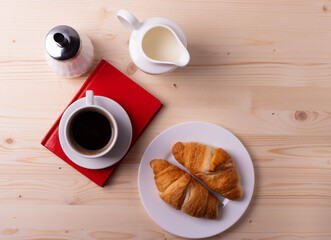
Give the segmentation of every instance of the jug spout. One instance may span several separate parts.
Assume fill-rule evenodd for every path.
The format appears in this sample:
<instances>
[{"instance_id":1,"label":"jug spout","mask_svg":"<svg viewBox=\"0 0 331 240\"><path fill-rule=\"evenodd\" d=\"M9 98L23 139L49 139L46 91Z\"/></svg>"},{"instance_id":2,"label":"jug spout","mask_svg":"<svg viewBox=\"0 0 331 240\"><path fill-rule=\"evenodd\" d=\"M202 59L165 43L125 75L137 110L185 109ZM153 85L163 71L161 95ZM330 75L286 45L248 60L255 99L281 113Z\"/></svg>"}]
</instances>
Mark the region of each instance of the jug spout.
<instances>
[{"instance_id":1,"label":"jug spout","mask_svg":"<svg viewBox=\"0 0 331 240\"><path fill-rule=\"evenodd\" d=\"M176 66L182 67L186 66L189 62L190 60L190 56L188 51L184 45L180 42L181 47L179 48L181 49L179 58L175 63Z\"/></svg>"}]
</instances>

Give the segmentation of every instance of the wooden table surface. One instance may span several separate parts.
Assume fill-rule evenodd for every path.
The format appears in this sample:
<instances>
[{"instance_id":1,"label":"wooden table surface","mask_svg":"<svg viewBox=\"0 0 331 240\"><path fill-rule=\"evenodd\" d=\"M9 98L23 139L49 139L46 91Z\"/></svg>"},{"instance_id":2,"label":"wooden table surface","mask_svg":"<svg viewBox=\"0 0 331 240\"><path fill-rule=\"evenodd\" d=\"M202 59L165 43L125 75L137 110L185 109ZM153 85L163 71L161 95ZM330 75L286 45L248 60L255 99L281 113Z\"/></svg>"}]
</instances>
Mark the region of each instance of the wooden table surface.
<instances>
[{"instance_id":1,"label":"wooden table surface","mask_svg":"<svg viewBox=\"0 0 331 240\"><path fill-rule=\"evenodd\" d=\"M243 142L252 157L256 173L256 187L250 207L245 214L233 227L216 237L216 239L265 240L311 239L326 240L331 238L331 1L321 0L260 0L178 1L174 0L154 1L54 1L36 0L22 1L0 1L0 226L0 239L36 239L179 239L158 226L147 214L140 201L137 185L137 172L141 157L151 140L168 127L178 123L195 120L212 122L229 129ZM104 189L99 187L41 146L39 142L90 73L75 79L67 79L57 76L45 62L44 38L50 28L61 24L67 24L86 34L94 43L96 56L94 68L102 57L112 64L162 101L164 107L136 143ZM177 22L183 29L187 37L191 60L189 66L161 76L148 75L137 69L130 59L128 49L129 34L115 17L120 8L125 8L135 14L139 20L157 16L169 17Z\"/></svg>"}]
</instances>

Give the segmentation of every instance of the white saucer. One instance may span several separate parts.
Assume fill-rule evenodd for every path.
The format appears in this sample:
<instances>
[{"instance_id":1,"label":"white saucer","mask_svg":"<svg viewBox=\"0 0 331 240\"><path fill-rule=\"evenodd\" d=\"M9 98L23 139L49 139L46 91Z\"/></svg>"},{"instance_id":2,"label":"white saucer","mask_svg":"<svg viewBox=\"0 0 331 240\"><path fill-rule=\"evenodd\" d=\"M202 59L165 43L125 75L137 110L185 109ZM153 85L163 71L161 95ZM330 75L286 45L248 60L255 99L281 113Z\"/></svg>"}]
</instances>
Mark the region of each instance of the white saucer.
<instances>
[{"instance_id":1,"label":"white saucer","mask_svg":"<svg viewBox=\"0 0 331 240\"><path fill-rule=\"evenodd\" d=\"M223 232L237 222L244 213L249 205L253 194L255 178L253 165L250 157L246 149L236 136L225 129L217 125L205 122L188 122L176 125L160 133L148 146L143 156L139 167L138 176L138 187L141 200L146 210L150 216L160 227L173 234L181 237L190 238L203 238L212 236ZM222 147L227 151L234 161L238 171L241 185L243 186L244 194L240 200L235 201L231 201L220 196L217 196L220 201L219 208L219 217L215 220L211 220L204 218L195 218L171 207L162 200L156 187L154 179L154 175L150 166L150 161L154 159L164 159L177 166L185 170L175 159L172 154L172 147L177 141L187 142L191 141L203 143L216 147Z\"/></svg>"},{"instance_id":2,"label":"white saucer","mask_svg":"<svg viewBox=\"0 0 331 240\"><path fill-rule=\"evenodd\" d=\"M113 165L123 158L130 146L132 138L132 127L130 119L128 115L121 105L114 101L108 98L100 96L95 96L95 104L100 106L104 108L110 112L114 117L118 125L118 133L119 131L118 139L115 145L112 150L104 156L96 158L87 158L80 156L73 151L67 144L64 136L65 132L64 127L66 121L70 114L76 109L85 105L86 99L84 98L78 100L68 107L64 113L61 119L59 126L59 137L61 146L64 152L68 157L72 161L76 164L82 167L90 169L100 169L108 167Z\"/></svg>"}]
</instances>

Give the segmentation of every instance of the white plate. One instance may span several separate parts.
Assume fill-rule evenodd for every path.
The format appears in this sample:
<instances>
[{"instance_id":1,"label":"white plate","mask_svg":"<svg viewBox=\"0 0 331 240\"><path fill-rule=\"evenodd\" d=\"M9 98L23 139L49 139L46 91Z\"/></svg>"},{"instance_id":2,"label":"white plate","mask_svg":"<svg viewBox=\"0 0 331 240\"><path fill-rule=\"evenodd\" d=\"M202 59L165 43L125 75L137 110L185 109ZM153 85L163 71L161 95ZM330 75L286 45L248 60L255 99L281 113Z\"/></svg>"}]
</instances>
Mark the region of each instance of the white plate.
<instances>
[{"instance_id":1,"label":"white plate","mask_svg":"<svg viewBox=\"0 0 331 240\"><path fill-rule=\"evenodd\" d=\"M132 127L130 119L128 115L121 105L114 101L108 98L100 96L95 96L95 104L100 106L104 108L110 112L114 117L118 125L118 133L119 131L118 139L115 145L112 150L104 156L96 158L87 158L80 156L73 151L66 143L64 136L65 133L64 126L67 119L74 110L85 105L86 99L82 98L78 100L68 107L64 113L61 119L59 127L59 137L61 146L64 152L68 157L72 161L76 164L82 167L90 169L100 169L108 167L113 165L123 158L128 150L131 143L132 137Z\"/></svg>"},{"instance_id":2,"label":"white plate","mask_svg":"<svg viewBox=\"0 0 331 240\"><path fill-rule=\"evenodd\" d=\"M255 181L253 164L249 155L246 149L236 136L225 129L217 125L205 122L188 122L176 125L160 133L148 146L143 156L139 167L138 178L138 187L141 200L146 210L150 216L160 227L173 234L181 237L190 238L200 238L209 237L221 233L233 225L245 212L251 200L254 188ZM223 204L219 204L219 218L215 220L211 220L203 218L195 218L171 207L162 200L156 187L152 170L149 164L152 159L164 159L175 165L184 169L175 159L172 154L172 147L177 141L186 142L192 141L210 145L216 147L222 147L227 151L234 161L240 176L240 182L244 190L244 195L241 200L231 201L218 195L218 197Z\"/></svg>"}]
</instances>

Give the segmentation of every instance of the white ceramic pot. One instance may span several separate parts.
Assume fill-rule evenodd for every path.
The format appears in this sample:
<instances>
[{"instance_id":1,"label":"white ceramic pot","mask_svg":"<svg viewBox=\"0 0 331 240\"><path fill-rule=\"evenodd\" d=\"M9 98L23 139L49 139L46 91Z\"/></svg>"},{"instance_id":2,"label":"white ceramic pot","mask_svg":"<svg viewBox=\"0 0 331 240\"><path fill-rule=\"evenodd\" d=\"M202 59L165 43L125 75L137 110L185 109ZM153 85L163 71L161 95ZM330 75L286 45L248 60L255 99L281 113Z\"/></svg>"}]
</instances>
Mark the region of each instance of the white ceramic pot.
<instances>
[{"instance_id":1,"label":"white ceramic pot","mask_svg":"<svg viewBox=\"0 0 331 240\"><path fill-rule=\"evenodd\" d=\"M136 17L126 10L122 9L117 13L117 17L131 34L129 45L130 56L137 67L143 71L150 74L160 74L172 71L173 70L178 67L184 67L189 63L190 57L189 53L186 48L187 47L187 43L185 35L182 29L173 21L167 18L156 17L147 19L142 22L139 22Z\"/></svg>"}]
</instances>

